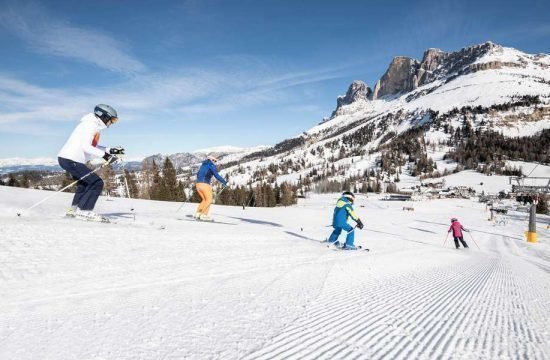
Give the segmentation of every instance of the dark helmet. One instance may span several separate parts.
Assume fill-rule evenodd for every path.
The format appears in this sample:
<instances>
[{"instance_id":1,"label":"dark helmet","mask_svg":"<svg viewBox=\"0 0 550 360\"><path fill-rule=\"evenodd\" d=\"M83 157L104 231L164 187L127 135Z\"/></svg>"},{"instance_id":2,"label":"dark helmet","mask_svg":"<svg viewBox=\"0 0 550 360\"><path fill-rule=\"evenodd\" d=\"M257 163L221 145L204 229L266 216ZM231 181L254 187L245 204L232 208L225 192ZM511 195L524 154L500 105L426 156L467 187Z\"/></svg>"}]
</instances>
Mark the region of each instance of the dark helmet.
<instances>
[{"instance_id":1,"label":"dark helmet","mask_svg":"<svg viewBox=\"0 0 550 360\"><path fill-rule=\"evenodd\" d=\"M97 117L103 121L105 125L109 126L114 123L118 122L118 117L117 113L115 109L108 105L102 104L98 104L94 109L94 113Z\"/></svg>"},{"instance_id":2,"label":"dark helmet","mask_svg":"<svg viewBox=\"0 0 550 360\"><path fill-rule=\"evenodd\" d=\"M352 202L354 202L355 198L354 194L353 193L349 191L346 191L342 193L342 196L347 198Z\"/></svg>"},{"instance_id":3,"label":"dark helmet","mask_svg":"<svg viewBox=\"0 0 550 360\"><path fill-rule=\"evenodd\" d=\"M459 221L458 220L458 219L453 217L452 219L451 217L451 222Z\"/></svg>"}]
</instances>

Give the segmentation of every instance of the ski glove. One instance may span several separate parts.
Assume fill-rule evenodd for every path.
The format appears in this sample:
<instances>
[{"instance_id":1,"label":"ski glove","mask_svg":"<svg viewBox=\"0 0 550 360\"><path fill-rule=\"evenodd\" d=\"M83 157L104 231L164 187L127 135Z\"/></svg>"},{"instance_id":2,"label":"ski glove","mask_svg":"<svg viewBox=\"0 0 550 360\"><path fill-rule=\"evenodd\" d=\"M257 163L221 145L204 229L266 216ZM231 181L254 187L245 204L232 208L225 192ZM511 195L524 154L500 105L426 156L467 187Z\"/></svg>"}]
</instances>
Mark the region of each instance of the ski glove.
<instances>
[{"instance_id":1,"label":"ski glove","mask_svg":"<svg viewBox=\"0 0 550 360\"><path fill-rule=\"evenodd\" d=\"M359 229L363 229L364 225L360 219L358 219L357 222L357 226Z\"/></svg>"},{"instance_id":2,"label":"ski glove","mask_svg":"<svg viewBox=\"0 0 550 360\"><path fill-rule=\"evenodd\" d=\"M110 154L106 152L105 153L103 157L104 160L109 163L114 163L118 161L118 157Z\"/></svg>"},{"instance_id":3,"label":"ski glove","mask_svg":"<svg viewBox=\"0 0 550 360\"><path fill-rule=\"evenodd\" d=\"M115 155L124 155L125 153L125 149L123 147L117 146L118 147L110 148L109 149L109 153Z\"/></svg>"}]
</instances>

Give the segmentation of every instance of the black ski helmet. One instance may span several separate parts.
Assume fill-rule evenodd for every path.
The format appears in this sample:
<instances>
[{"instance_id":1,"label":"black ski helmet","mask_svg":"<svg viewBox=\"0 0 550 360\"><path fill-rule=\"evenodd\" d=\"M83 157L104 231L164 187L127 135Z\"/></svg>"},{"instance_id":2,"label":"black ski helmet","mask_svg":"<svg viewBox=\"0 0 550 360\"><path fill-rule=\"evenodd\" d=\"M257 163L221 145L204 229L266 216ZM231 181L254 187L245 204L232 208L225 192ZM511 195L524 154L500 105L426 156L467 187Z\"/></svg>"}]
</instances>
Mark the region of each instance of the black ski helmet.
<instances>
[{"instance_id":1,"label":"black ski helmet","mask_svg":"<svg viewBox=\"0 0 550 360\"><path fill-rule=\"evenodd\" d=\"M342 197L343 196L347 198L352 202L354 202L355 198L355 197L353 193L349 191L346 191L342 193Z\"/></svg>"},{"instance_id":2,"label":"black ski helmet","mask_svg":"<svg viewBox=\"0 0 550 360\"><path fill-rule=\"evenodd\" d=\"M94 113L98 118L102 120L104 124L108 126L118 121L118 117L117 113L115 109L108 105L102 104L97 104L94 109Z\"/></svg>"},{"instance_id":3,"label":"black ski helmet","mask_svg":"<svg viewBox=\"0 0 550 360\"><path fill-rule=\"evenodd\" d=\"M451 222L459 221L458 220L458 219L453 217L452 219L451 217Z\"/></svg>"}]
</instances>

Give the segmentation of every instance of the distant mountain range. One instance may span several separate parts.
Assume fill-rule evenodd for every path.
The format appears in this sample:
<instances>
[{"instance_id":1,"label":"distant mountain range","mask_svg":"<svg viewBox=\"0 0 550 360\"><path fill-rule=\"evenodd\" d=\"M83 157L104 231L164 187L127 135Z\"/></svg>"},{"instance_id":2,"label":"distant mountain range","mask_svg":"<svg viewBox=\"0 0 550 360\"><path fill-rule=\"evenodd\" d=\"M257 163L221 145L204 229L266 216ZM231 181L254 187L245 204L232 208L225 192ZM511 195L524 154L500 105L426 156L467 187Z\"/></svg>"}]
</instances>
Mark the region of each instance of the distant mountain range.
<instances>
[{"instance_id":1,"label":"distant mountain range","mask_svg":"<svg viewBox=\"0 0 550 360\"><path fill-rule=\"evenodd\" d=\"M176 168L181 169L189 168L191 166L200 164L208 155L222 158L233 157L240 158L248 154L259 151L269 147L265 146L259 146L251 148L243 148L232 146L220 146L210 148L202 149L192 152L186 152L167 155L158 154L149 156L140 161L128 161L123 164L125 168L132 171L140 171L144 166L151 165L154 160L160 167L167 156L171 160ZM27 171L35 170L36 171L62 171L55 159L47 158L6 158L0 160L0 174L6 174L14 172Z\"/></svg>"},{"instance_id":2,"label":"distant mountain range","mask_svg":"<svg viewBox=\"0 0 550 360\"><path fill-rule=\"evenodd\" d=\"M142 166L151 166L154 160L154 162L161 167L166 158L170 159L176 169L189 169L190 167L197 166L209 155L222 159L227 162L230 159L240 159L250 154L269 148L268 146L259 146L251 148L241 148L233 146L221 146L204 149L201 149L191 153L187 152L166 155L158 154L147 157L142 161Z\"/></svg>"}]
</instances>

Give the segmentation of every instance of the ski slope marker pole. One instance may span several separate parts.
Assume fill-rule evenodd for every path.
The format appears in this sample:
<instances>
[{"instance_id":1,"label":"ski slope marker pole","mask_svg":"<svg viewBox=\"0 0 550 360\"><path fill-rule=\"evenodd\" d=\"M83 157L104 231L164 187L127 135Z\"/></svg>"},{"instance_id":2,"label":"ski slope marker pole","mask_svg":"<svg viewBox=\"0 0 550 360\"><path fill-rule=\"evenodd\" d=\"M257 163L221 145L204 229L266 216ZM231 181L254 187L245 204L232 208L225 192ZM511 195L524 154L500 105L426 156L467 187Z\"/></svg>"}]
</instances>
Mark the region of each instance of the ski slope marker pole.
<instances>
[{"instance_id":1,"label":"ski slope marker pole","mask_svg":"<svg viewBox=\"0 0 550 360\"><path fill-rule=\"evenodd\" d=\"M476 243L473 237L469 231L468 232L468 233L470 236L472 240L476 245L479 250L480 250L480 248L477 243L477 241Z\"/></svg>"},{"instance_id":2,"label":"ski slope marker pole","mask_svg":"<svg viewBox=\"0 0 550 360\"><path fill-rule=\"evenodd\" d=\"M23 211L28 211L43 203L63 191L73 186L80 181L92 174L96 172L110 163L112 158L111 159L99 167L91 171L79 179L75 181L63 188L57 191L38 202L28 208L27 208L22 211L17 213L17 216L20 217Z\"/></svg>"}]
</instances>

